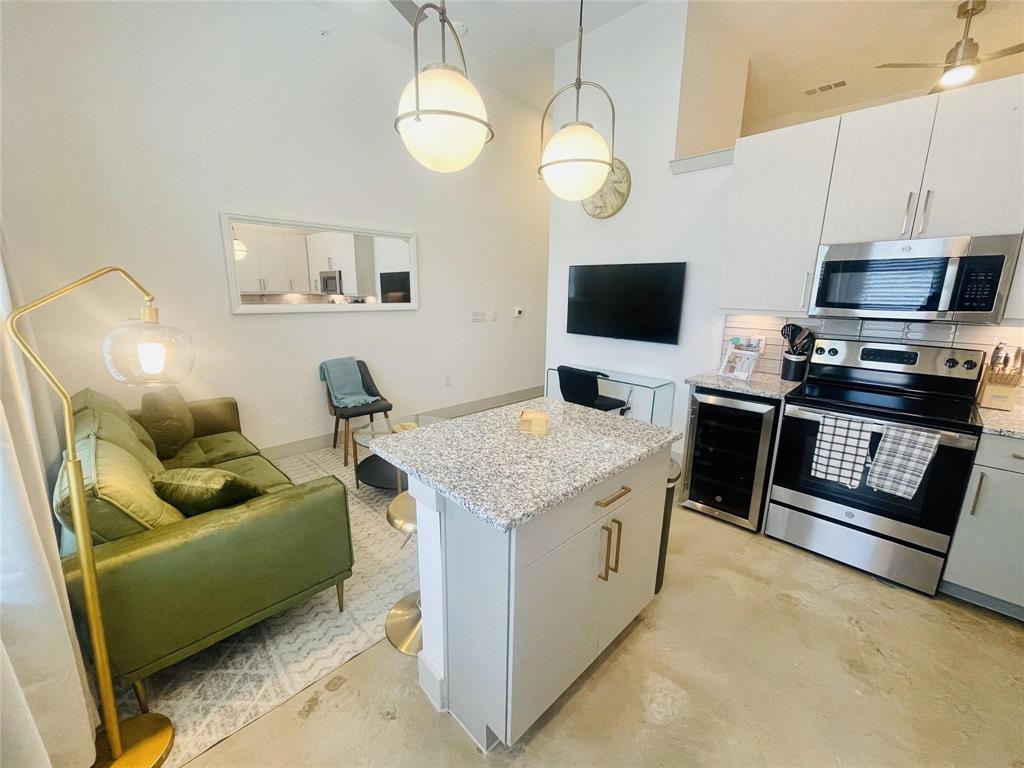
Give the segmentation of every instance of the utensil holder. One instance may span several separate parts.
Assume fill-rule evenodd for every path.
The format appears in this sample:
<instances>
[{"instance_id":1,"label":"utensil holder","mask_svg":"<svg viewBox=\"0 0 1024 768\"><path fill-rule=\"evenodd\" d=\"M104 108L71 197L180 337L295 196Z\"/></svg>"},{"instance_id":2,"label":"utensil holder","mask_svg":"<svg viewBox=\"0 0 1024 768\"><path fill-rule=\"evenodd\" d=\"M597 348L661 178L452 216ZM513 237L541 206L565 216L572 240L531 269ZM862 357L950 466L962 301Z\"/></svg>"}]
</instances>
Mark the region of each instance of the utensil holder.
<instances>
[{"instance_id":1,"label":"utensil holder","mask_svg":"<svg viewBox=\"0 0 1024 768\"><path fill-rule=\"evenodd\" d=\"M783 353L783 357L781 369L781 378L787 381L800 382L804 380L807 371L808 355L794 355L787 353Z\"/></svg>"}]
</instances>

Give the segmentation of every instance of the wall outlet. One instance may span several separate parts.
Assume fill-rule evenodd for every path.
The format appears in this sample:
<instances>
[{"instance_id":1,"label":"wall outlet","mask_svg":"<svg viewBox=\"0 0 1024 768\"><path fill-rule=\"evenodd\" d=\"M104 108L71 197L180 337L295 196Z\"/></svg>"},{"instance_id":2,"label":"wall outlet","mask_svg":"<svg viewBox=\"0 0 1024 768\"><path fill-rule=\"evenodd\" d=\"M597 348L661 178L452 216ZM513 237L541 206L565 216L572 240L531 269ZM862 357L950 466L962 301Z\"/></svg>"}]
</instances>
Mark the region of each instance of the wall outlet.
<instances>
[{"instance_id":1,"label":"wall outlet","mask_svg":"<svg viewBox=\"0 0 1024 768\"><path fill-rule=\"evenodd\" d=\"M490 314L490 318L492 322L497 321L498 319L498 312L496 309L492 309Z\"/></svg>"},{"instance_id":2,"label":"wall outlet","mask_svg":"<svg viewBox=\"0 0 1024 768\"><path fill-rule=\"evenodd\" d=\"M486 321L486 312L478 311L474 311L471 318L471 322L478 323Z\"/></svg>"},{"instance_id":3,"label":"wall outlet","mask_svg":"<svg viewBox=\"0 0 1024 768\"><path fill-rule=\"evenodd\" d=\"M514 306L513 309L513 317L517 318L521 318L524 314L524 309L520 306Z\"/></svg>"},{"instance_id":4,"label":"wall outlet","mask_svg":"<svg viewBox=\"0 0 1024 768\"><path fill-rule=\"evenodd\" d=\"M452 385L453 377L451 374L449 374L445 376L444 386L448 387Z\"/></svg>"}]
</instances>

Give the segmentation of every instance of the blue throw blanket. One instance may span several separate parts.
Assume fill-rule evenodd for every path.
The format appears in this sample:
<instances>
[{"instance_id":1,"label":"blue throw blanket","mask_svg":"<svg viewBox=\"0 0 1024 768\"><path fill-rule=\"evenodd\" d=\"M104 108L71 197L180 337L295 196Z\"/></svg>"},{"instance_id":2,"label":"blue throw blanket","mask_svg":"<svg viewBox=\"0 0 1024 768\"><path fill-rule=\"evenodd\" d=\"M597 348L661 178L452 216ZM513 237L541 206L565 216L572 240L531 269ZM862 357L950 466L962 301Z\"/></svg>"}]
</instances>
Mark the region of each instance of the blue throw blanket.
<instances>
[{"instance_id":1,"label":"blue throw blanket","mask_svg":"<svg viewBox=\"0 0 1024 768\"><path fill-rule=\"evenodd\" d=\"M319 369L319 377L321 381L326 381L334 405L341 408L347 408L366 404L376 401L379 397L368 395L363 388L361 375L355 357L345 357L328 360L321 363Z\"/></svg>"}]
</instances>

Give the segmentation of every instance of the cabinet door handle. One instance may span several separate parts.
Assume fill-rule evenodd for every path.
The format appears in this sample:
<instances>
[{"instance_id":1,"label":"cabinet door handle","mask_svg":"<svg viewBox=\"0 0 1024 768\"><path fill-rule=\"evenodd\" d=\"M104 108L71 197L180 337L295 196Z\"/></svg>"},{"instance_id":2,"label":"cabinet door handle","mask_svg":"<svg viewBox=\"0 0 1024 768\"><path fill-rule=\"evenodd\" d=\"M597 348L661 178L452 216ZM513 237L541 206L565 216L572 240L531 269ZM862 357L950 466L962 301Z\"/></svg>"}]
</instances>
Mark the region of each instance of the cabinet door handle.
<instances>
[{"instance_id":1,"label":"cabinet door handle","mask_svg":"<svg viewBox=\"0 0 1024 768\"><path fill-rule=\"evenodd\" d=\"M986 476L985 472L981 471L979 475L978 483L976 487L974 498L970 510L970 515L973 516L976 514L983 484Z\"/></svg>"},{"instance_id":2,"label":"cabinet door handle","mask_svg":"<svg viewBox=\"0 0 1024 768\"><path fill-rule=\"evenodd\" d=\"M610 562L611 557L612 535L612 531L610 527L606 525L601 526L602 531L607 533L607 539L605 553L604 570L598 574L598 578L605 581L609 581L609 573L611 569Z\"/></svg>"},{"instance_id":3,"label":"cabinet door handle","mask_svg":"<svg viewBox=\"0 0 1024 768\"><path fill-rule=\"evenodd\" d=\"M806 308L808 300L808 285L810 284L812 272L807 271L802 278L800 305L800 309Z\"/></svg>"},{"instance_id":4,"label":"cabinet door handle","mask_svg":"<svg viewBox=\"0 0 1024 768\"><path fill-rule=\"evenodd\" d=\"M294 290L293 281L290 277L289 280L289 290Z\"/></svg>"},{"instance_id":5,"label":"cabinet door handle","mask_svg":"<svg viewBox=\"0 0 1024 768\"><path fill-rule=\"evenodd\" d=\"M905 235L909 221L909 217L911 212L912 202L915 194L912 190L908 194L903 221L900 232L900 235Z\"/></svg>"},{"instance_id":6,"label":"cabinet door handle","mask_svg":"<svg viewBox=\"0 0 1024 768\"><path fill-rule=\"evenodd\" d=\"M620 520L613 518L611 522L617 527L617 534L614 561L614 565L609 567L609 570L614 573L618 573L620 560L622 537L622 532L623 526Z\"/></svg>"},{"instance_id":7,"label":"cabinet door handle","mask_svg":"<svg viewBox=\"0 0 1024 768\"><path fill-rule=\"evenodd\" d=\"M605 508L627 495L633 490L628 486L622 485L619 490L607 498L595 502L596 506L601 508Z\"/></svg>"},{"instance_id":8,"label":"cabinet door handle","mask_svg":"<svg viewBox=\"0 0 1024 768\"><path fill-rule=\"evenodd\" d=\"M928 189L925 194L925 197L923 203L921 217L918 229L918 234L922 234L924 230L926 218L932 194L932 190Z\"/></svg>"}]
</instances>

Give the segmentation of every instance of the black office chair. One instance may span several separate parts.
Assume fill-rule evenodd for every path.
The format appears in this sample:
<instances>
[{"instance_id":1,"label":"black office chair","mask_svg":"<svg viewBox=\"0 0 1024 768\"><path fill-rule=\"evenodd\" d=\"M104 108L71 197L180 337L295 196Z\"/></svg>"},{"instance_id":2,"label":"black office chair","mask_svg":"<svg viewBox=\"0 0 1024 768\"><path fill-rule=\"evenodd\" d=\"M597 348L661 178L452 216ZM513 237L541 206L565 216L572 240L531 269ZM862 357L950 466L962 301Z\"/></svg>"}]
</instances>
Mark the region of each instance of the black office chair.
<instances>
[{"instance_id":1,"label":"black office chair","mask_svg":"<svg viewBox=\"0 0 1024 768\"><path fill-rule=\"evenodd\" d=\"M557 369L561 394L565 401L607 412L618 409L621 416L629 410L626 401L601 395L598 391L598 377L607 378L607 374L598 372L561 365Z\"/></svg>"}]
</instances>

